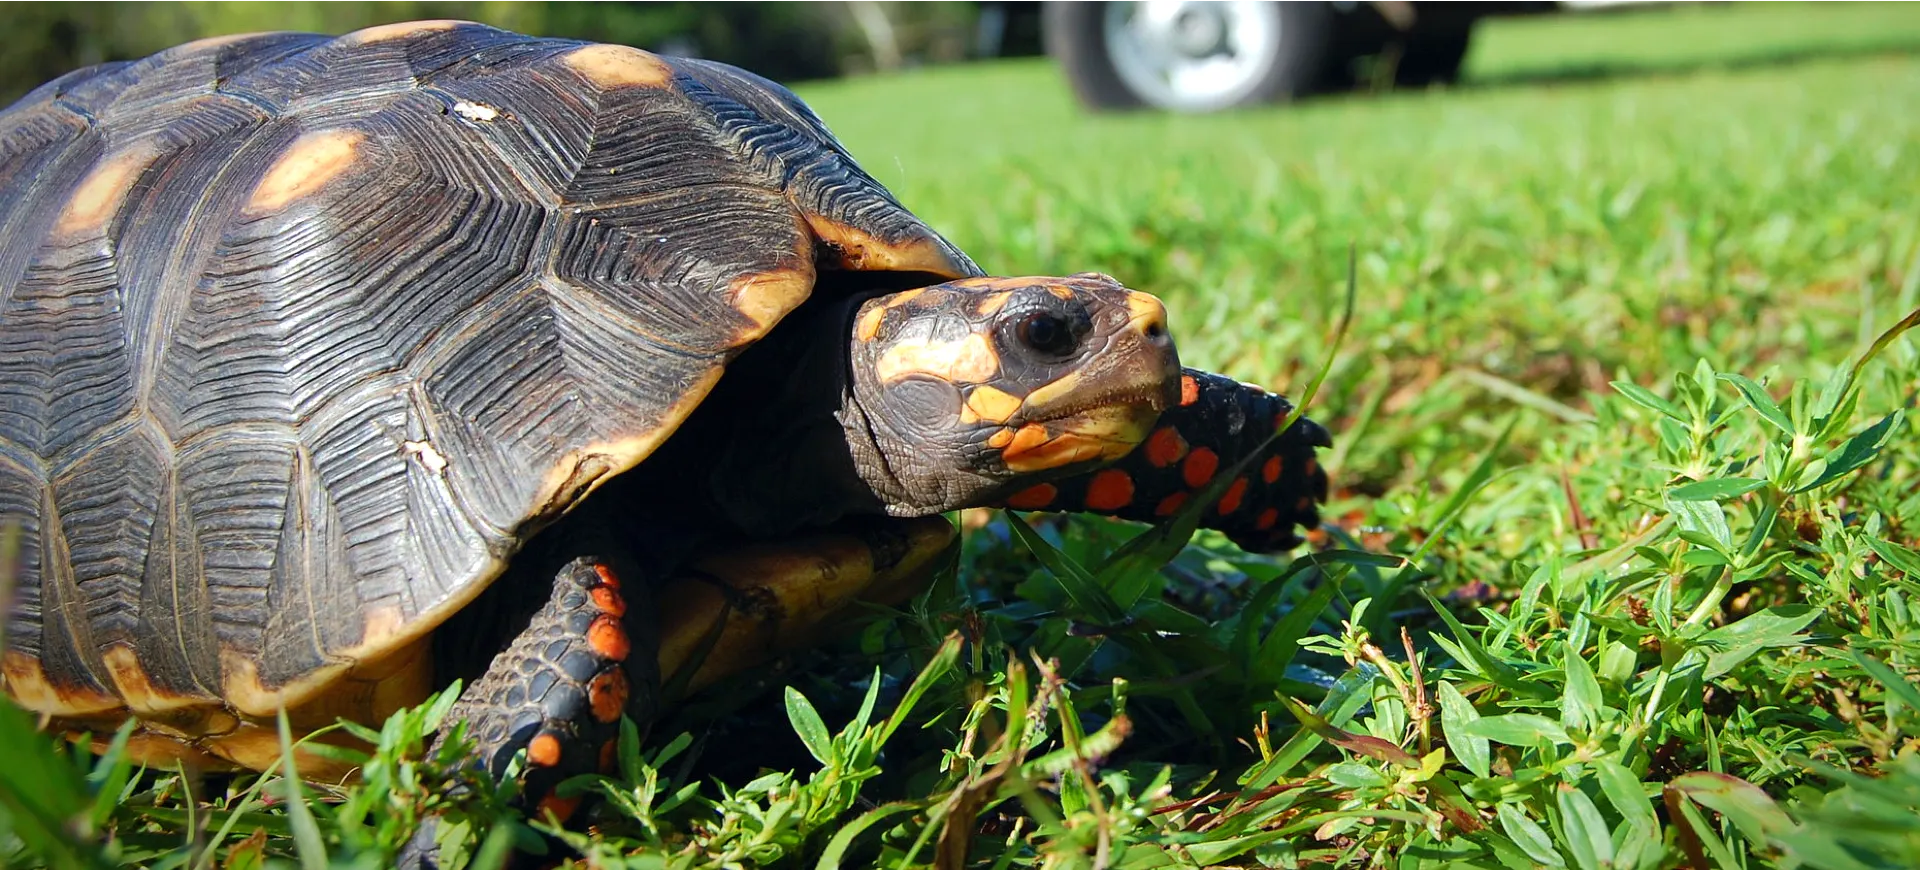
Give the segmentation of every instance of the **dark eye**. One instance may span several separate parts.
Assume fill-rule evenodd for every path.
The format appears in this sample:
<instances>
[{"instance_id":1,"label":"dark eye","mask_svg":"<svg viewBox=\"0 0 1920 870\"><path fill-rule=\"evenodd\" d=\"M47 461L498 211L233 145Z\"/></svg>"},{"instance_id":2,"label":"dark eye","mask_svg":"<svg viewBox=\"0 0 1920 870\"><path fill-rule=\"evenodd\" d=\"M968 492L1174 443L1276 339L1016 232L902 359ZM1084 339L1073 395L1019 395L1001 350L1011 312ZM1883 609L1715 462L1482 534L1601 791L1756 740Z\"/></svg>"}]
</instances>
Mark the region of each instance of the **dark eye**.
<instances>
[{"instance_id":1,"label":"dark eye","mask_svg":"<svg viewBox=\"0 0 1920 870\"><path fill-rule=\"evenodd\" d=\"M1028 315L1019 323L1018 332L1019 339L1029 347L1042 353L1055 356L1065 356L1074 350L1075 340L1069 323L1060 315L1049 312L1037 312Z\"/></svg>"}]
</instances>

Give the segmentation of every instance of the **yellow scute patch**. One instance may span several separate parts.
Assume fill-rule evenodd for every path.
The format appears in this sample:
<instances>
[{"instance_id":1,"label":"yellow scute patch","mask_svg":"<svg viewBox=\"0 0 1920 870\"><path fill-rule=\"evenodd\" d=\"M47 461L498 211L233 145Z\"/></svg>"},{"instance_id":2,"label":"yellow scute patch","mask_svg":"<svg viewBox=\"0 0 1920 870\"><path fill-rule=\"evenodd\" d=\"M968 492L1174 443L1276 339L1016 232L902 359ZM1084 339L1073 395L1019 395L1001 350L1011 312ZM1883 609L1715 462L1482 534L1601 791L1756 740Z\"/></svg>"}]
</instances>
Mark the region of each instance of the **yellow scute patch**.
<instances>
[{"instance_id":1,"label":"yellow scute patch","mask_svg":"<svg viewBox=\"0 0 1920 870\"><path fill-rule=\"evenodd\" d=\"M755 340L764 335L783 317L804 302L814 286L814 276L811 263L803 260L801 266L741 276L731 283L731 305L757 326L740 337L742 343Z\"/></svg>"},{"instance_id":2,"label":"yellow scute patch","mask_svg":"<svg viewBox=\"0 0 1920 870\"><path fill-rule=\"evenodd\" d=\"M351 167L358 157L366 135L358 130L336 129L305 134L288 146L256 186L246 210L256 214L276 211L321 189L325 184Z\"/></svg>"},{"instance_id":3,"label":"yellow scute patch","mask_svg":"<svg viewBox=\"0 0 1920 870\"><path fill-rule=\"evenodd\" d=\"M355 44L370 44L427 33L447 31L467 22L458 20L441 19L416 21L396 22L368 27L344 35L341 40Z\"/></svg>"},{"instance_id":4,"label":"yellow scute patch","mask_svg":"<svg viewBox=\"0 0 1920 870\"><path fill-rule=\"evenodd\" d=\"M652 53L626 46L607 44L594 44L573 51L561 58L564 64L600 88L639 87L664 88L671 82L672 72L665 62Z\"/></svg>"},{"instance_id":5,"label":"yellow scute patch","mask_svg":"<svg viewBox=\"0 0 1920 870\"><path fill-rule=\"evenodd\" d=\"M101 232L125 202L138 176L158 157L158 152L150 142L142 141L129 148L105 156L72 192L56 223L54 232L57 237L70 238L84 234Z\"/></svg>"},{"instance_id":6,"label":"yellow scute patch","mask_svg":"<svg viewBox=\"0 0 1920 870\"><path fill-rule=\"evenodd\" d=\"M815 236L839 251L839 267L855 271L916 271L932 273L946 279L957 279L969 274L969 270L950 255L931 235L915 235L898 242L887 242L862 229L836 221L823 215L809 213L806 219Z\"/></svg>"},{"instance_id":7,"label":"yellow scute patch","mask_svg":"<svg viewBox=\"0 0 1920 870\"><path fill-rule=\"evenodd\" d=\"M171 693L155 687L133 648L124 644L113 644L102 653L109 677L129 708L138 714L149 714L217 703L214 699Z\"/></svg>"},{"instance_id":8,"label":"yellow scute patch","mask_svg":"<svg viewBox=\"0 0 1920 870\"><path fill-rule=\"evenodd\" d=\"M37 713L67 716L78 716L121 709L123 705L120 700L103 693L59 687L49 681L39 661L17 651L7 651L0 659L0 669L7 693L20 706Z\"/></svg>"}]
</instances>

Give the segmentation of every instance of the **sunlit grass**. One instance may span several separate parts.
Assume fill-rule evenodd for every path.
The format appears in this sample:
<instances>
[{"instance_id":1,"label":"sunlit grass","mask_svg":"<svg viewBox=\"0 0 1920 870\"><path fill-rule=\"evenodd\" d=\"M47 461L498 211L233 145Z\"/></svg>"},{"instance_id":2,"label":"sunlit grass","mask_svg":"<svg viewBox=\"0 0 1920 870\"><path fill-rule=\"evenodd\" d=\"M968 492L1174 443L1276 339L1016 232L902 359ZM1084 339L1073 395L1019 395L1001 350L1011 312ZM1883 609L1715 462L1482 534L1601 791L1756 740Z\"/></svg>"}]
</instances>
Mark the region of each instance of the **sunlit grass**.
<instances>
[{"instance_id":1,"label":"sunlit grass","mask_svg":"<svg viewBox=\"0 0 1920 870\"><path fill-rule=\"evenodd\" d=\"M1245 556L1207 534L1148 578L1101 568L1137 527L1030 515L970 531L958 565L921 600L837 643L722 687L622 746L620 775L580 784L608 796L591 831L565 835L601 866L668 867L1876 867L1920 867L1920 626L1912 609L1920 584L1920 452L1905 416L1920 385L1914 340L1897 336L1850 377L1875 340L1920 304L1920 59L1879 49L1915 44L1915 13L1882 6L1822 5L1495 22L1474 51L1466 89L1344 98L1216 117L1086 116L1044 62L1004 63L812 86L803 93L876 177L993 272L1106 271L1167 298L1184 360L1297 395L1324 362L1332 372L1309 413L1335 432L1333 525L1312 547L1279 559ZM321 848L302 851L276 779L195 782L172 774L125 778L123 765L60 757L0 716L0 744L35 760L0 766L1 809L23 834L0 851L6 866L290 862L382 865L420 812L451 805L470 853L527 834L437 790L416 746L431 710L392 722L367 788L304 790ZM1122 619L1083 604L1086 578L1146 589ZM1332 345L1351 246L1358 253L1358 310L1344 345Z\"/></svg>"}]
</instances>

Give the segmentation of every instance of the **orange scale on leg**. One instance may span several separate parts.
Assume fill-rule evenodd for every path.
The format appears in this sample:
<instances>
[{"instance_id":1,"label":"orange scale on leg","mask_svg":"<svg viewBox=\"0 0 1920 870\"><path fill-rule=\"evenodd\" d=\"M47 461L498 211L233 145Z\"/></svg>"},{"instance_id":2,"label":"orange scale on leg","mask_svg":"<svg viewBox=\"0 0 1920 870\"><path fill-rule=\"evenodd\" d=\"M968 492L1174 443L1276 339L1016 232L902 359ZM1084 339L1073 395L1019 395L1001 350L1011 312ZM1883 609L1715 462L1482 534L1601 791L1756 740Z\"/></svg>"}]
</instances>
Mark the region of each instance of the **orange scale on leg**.
<instances>
[{"instance_id":1,"label":"orange scale on leg","mask_svg":"<svg viewBox=\"0 0 1920 870\"><path fill-rule=\"evenodd\" d=\"M1179 510L1188 500L1188 494L1183 492L1175 492L1161 499L1155 510L1155 515L1161 517L1171 516Z\"/></svg>"},{"instance_id":2,"label":"orange scale on leg","mask_svg":"<svg viewBox=\"0 0 1920 870\"><path fill-rule=\"evenodd\" d=\"M1021 510L1036 510L1044 508L1053 503L1058 494L1057 488L1051 484L1042 483L1019 492L1007 498L1004 504L1008 507Z\"/></svg>"},{"instance_id":3,"label":"orange scale on leg","mask_svg":"<svg viewBox=\"0 0 1920 870\"><path fill-rule=\"evenodd\" d=\"M1156 430L1149 438L1146 444L1146 455L1149 461L1154 467L1163 468L1170 466L1184 457L1190 446L1175 428L1168 426Z\"/></svg>"},{"instance_id":4,"label":"orange scale on leg","mask_svg":"<svg viewBox=\"0 0 1920 870\"><path fill-rule=\"evenodd\" d=\"M604 658L615 661L624 661L630 651L630 641L618 618L604 614L595 618L589 626L587 633L588 644L594 653Z\"/></svg>"},{"instance_id":5,"label":"orange scale on leg","mask_svg":"<svg viewBox=\"0 0 1920 870\"><path fill-rule=\"evenodd\" d=\"M1217 504L1218 513L1223 516L1235 512L1241 505L1247 486L1246 478L1239 478L1232 482Z\"/></svg>"},{"instance_id":6,"label":"orange scale on leg","mask_svg":"<svg viewBox=\"0 0 1920 870\"><path fill-rule=\"evenodd\" d=\"M618 721L625 710L629 694L629 685L624 671L619 668L614 668L595 677L590 683L588 689L588 698L592 714L596 720L604 724Z\"/></svg>"},{"instance_id":7,"label":"orange scale on leg","mask_svg":"<svg viewBox=\"0 0 1920 870\"><path fill-rule=\"evenodd\" d=\"M1202 447L1194 450L1188 455L1182 467L1182 477L1188 486L1196 489L1205 485L1211 480L1218 466L1218 456L1211 448Z\"/></svg>"},{"instance_id":8,"label":"orange scale on leg","mask_svg":"<svg viewBox=\"0 0 1920 870\"><path fill-rule=\"evenodd\" d=\"M562 747L560 741L552 734L542 733L535 736L527 746L527 760L530 765L538 767L553 767L559 764L562 756Z\"/></svg>"},{"instance_id":9,"label":"orange scale on leg","mask_svg":"<svg viewBox=\"0 0 1920 870\"><path fill-rule=\"evenodd\" d=\"M1261 473L1263 481L1269 484L1276 482L1281 473L1283 466L1282 457L1274 456L1266 460L1262 467Z\"/></svg>"},{"instance_id":10,"label":"orange scale on leg","mask_svg":"<svg viewBox=\"0 0 1920 870\"><path fill-rule=\"evenodd\" d=\"M1111 467L1096 474L1089 484L1084 503L1087 508L1098 511L1113 511L1124 507L1132 501L1134 493L1134 485L1132 479L1125 471Z\"/></svg>"},{"instance_id":11,"label":"orange scale on leg","mask_svg":"<svg viewBox=\"0 0 1920 870\"><path fill-rule=\"evenodd\" d=\"M1257 517L1254 525L1257 530L1264 531L1270 530L1277 524L1279 515L1277 509L1269 507L1261 512Z\"/></svg>"}]
</instances>

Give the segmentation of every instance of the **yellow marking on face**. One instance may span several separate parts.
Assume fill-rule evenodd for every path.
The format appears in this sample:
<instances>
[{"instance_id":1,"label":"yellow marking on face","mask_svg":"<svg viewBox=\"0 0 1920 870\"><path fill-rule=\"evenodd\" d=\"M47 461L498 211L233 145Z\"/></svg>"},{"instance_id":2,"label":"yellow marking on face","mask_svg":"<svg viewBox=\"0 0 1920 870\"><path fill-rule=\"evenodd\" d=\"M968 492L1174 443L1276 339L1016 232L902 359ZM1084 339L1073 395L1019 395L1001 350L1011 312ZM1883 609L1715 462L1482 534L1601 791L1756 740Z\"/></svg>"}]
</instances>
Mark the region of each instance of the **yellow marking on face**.
<instances>
[{"instance_id":1,"label":"yellow marking on face","mask_svg":"<svg viewBox=\"0 0 1920 870\"><path fill-rule=\"evenodd\" d=\"M670 67L660 58L652 53L626 46L609 44L594 44L577 49L562 57L562 62L571 69L602 89L630 87L665 88L671 83L673 73Z\"/></svg>"},{"instance_id":2,"label":"yellow marking on face","mask_svg":"<svg viewBox=\"0 0 1920 870\"><path fill-rule=\"evenodd\" d=\"M184 695L155 687L131 645L116 643L106 649L102 654L109 678L129 709L138 714L148 715L198 706L207 706L217 703L217 699L207 696Z\"/></svg>"},{"instance_id":3,"label":"yellow marking on face","mask_svg":"<svg viewBox=\"0 0 1920 870\"><path fill-rule=\"evenodd\" d=\"M987 337L976 333L955 341L931 343L923 342L904 342L888 348L876 363L875 372L884 383L892 383L916 374L923 374L956 384L979 383L991 380L999 371L998 355Z\"/></svg>"},{"instance_id":4,"label":"yellow marking on face","mask_svg":"<svg viewBox=\"0 0 1920 870\"><path fill-rule=\"evenodd\" d=\"M838 267L854 271L914 271L931 273L945 280L957 279L971 274L972 270L929 234L914 235L897 242L884 240L864 230L816 213L805 213L805 218L816 237L837 249L839 253Z\"/></svg>"},{"instance_id":5,"label":"yellow marking on face","mask_svg":"<svg viewBox=\"0 0 1920 870\"><path fill-rule=\"evenodd\" d=\"M298 138L285 149L255 188L246 209L249 213L264 214L279 210L321 189L325 184L351 167L366 136L358 130L336 129L309 133Z\"/></svg>"},{"instance_id":6,"label":"yellow marking on face","mask_svg":"<svg viewBox=\"0 0 1920 870\"><path fill-rule=\"evenodd\" d=\"M1011 443L1015 436L1014 430L1010 428L1002 428L993 433L987 440L988 446L995 449L1000 449L1004 448Z\"/></svg>"},{"instance_id":7,"label":"yellow marking on face","mask_svg":"<svg viewBox=\"0 0 1920 870\"><path fill-rule=\"evenodd\" d=\"M125 203L137 179L156 159L158 152L150 142L143 141L127 149L107 155L97 164L72 192L54 227L54 237L65 239L104 232L107 225Z\"/></svg>"},{"instance_id":8,"label":"yellow marking on face","mask_svg":"<svg viewBox=\"0 0 1920 870\"><path fill-rule=\"evenodd\" d=\"M990 386L979 386L972 390L967 400L966 408L974 413L977 418L1003 424L1021 408L1023 403L1021 399Z\"/></svg>"},{"instance_id":9,"label":"yellow marking on face","mask_svg":"<svg viewBox=\"0 0 1920 870\"><path fill-rule=\"evenodd\" d=\"M763 336L788 313L800 305L813 290L815 276L811 261L801 258L798 266L742 276L731 283L731 306L755 324L754 328L743 330L736 338L737 344L746 344Z\"/></svg>"},{"instance_id":10,"label":"yellow marking on face","mask_svg":"<svg viewBox=\"0 0 1920 870\"><path fill-rule=\"evenodd\" d=\"M1163 302L1151 294L1135 291L1129 291L1127 299L1131 324L1137 329L1143 329L1152 324L1156 324L1162 329L1166 328L1167 313Z\"/></svg>"},{"instance_id":11,"label":"yellow marking on face","mask_svg":"<svg viewBox=\"0 0 1920 870\"><path fill-rule=\"evenodd\" d=\"M58 687L48 680L40 661L17 651L7 651L0 659L0 673L4 678L6 692L20 706L37 713L64 716L81 716L123 709L124 705L121 700L108 694L75 687Z\"/></svg>"},{"instance_id":12,"label":"yellow marking on face","mask_svg":"<svg viewBox=\"0 0 1920 870\"><path fill-rule=\"evenodd\" d=\"M1045 287L1050 293L1060 299L1071 301L1074 297L1074 291L1070 288L1062 285L1054 284L1049 284Z\"/></svg>"},{"instance_id":13,"label":"yellow marking on face","mask_svg":"<svg viewBox=\"0 0 1920 870\"><path fill-rule=\"evenodd\" d=\"M434 32L442 32L450 30L466 22L447 19L437 19L388 23L365 28L345 34L341 39L346 42L361 45L370 44Z\"/></svg>"},{"instance_id":14,"label":"yellow marking on face","mask_svg":"<svg viewBox=\"0 0 1920 870\"><path fill-rule=\"evenodd\" d=\"M1081 372L1076 370L1061 377L1030 392L1026 400L1036 409L1044 409L1059 403L1081 388Z\"/></svg>"},{"instance_id":15,"label":"yellow marking on face","mask_svg":"<svg viewBox=\"0 0 1920 870\"><path fill-rule=\"evenodd\" d=\"M982 299L976 306L976 314L982 317L988 317L998 313L1006 305L1013 295L1012 291L1001 291L989 295Z\"/></svg>"}]
</instances>

